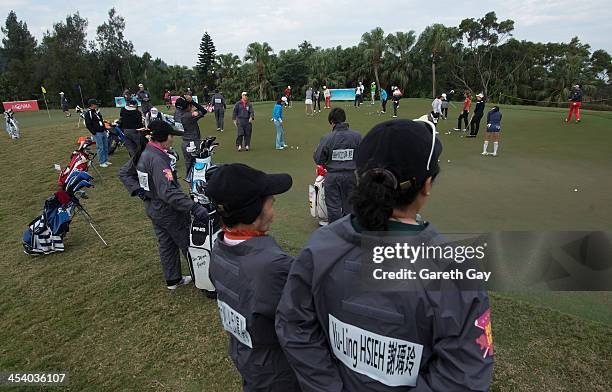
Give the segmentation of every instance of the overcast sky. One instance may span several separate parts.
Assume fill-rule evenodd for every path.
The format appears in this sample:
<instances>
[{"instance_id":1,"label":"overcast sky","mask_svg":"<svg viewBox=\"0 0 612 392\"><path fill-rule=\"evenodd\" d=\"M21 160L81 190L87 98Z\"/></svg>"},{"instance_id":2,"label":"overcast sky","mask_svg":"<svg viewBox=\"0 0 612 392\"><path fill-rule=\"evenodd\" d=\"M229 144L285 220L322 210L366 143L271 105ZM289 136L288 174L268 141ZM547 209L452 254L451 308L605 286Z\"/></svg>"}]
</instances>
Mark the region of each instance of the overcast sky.
<instances>
[{"instance_id":1,"label":"overcast sky","mask_svg":"<svg viewBox=\"0 0 612 392\"><path fill-rule=\"evenodd\" d=\"M79 3L60 0L0 0L0 16L2 23L11 9L15 10L20 20L25 20L31 32L40 40L45 32L56 22L77 11L89 21L88 39L95 39L95 28L106 20L108 11L113 5L126 20L126 37L133 42L136 51L140 54L146 51L170 64L195 65L200 39L205 30L212 36L218 53L233 52L243 58L247 44L256 41L267 41L275 51L297 47L300 42L308 39L314 46L329 47L340 45L344 47L358 44L362 33L380 25L386 33L413 30L418 34L428 25L435 23L457 26L463 18L482 16L493 9L500 20L509 18L515 21L514 38L543 42L567 42L575 35L595 49L604 49L612 53L612 13L609 0L548 0L430 1L395 0L381 4L377 1L345 0L324 0L278 1L262 0L240 1L215 0L197 1L155 0L89 1Z\"/></svg>"}]
</instances>

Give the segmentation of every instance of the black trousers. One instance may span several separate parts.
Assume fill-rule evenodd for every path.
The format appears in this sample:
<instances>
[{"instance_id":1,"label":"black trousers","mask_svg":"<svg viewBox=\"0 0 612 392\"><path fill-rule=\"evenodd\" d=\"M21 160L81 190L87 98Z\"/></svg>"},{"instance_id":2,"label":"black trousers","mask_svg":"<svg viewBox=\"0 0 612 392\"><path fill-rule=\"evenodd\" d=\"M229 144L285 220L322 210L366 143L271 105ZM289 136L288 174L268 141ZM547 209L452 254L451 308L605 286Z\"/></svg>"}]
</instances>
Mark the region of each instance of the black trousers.
<instances>
[{"instance_id":1,"label":"black trousers","mask_svg":"<svg viewBox=\"0 0 612 392\"><path fill-rule=\"evenodd\" d=\"M131 158L139 151L142 151L142 137L138 131L134 129L124 129L125 137L125 145Z\"/></svg>"},{"instance_id":2,"label":"black trousers","mask_svg":"<svg viewBox=\"0 0 612 392\"><path fill-rule=\"evenodd\" d=\"M359 106L361 102L361 95L357 94L355 95L354 106Z\"/></svg>"},{"instance_id":3,"label":"black trousers","mask_svg":"<svg viewBox=\"0 0 612 392\"><path fill-rule=\"evenodd\" d=\"M399 101L393 101L393 104L394 116L397 116L397 109L399 105Z\"/></svg>"},{"instance_id":4,"label":"black trousers","mask_svg":"<svg viewBox=\"0 0 612 392\"><path fill-rule=\"evenodd\" d=\"M182 277L180 254L181 252L186 257L187 252L189 245L189 215L183 212L184 216L183 219L177 219L173 224L163 221L153 221L153 227L158 240L159 246L160 263L167 285L173 285L179 282ZM181 220L180 224L176 224Z\"/></svg>"},{"instance_id":5,"label":"black trousers","mask_svg":"<svg viewBox=\"0 0 612 392\"><path fill-rule=\"evenodd\" d=\"M325 201L327 209L329 223L339 219L344 216L352 213L352 203L350 202L350 198L356 186L356 179L354 173L351 171L344 171L340 172L330 172L326 175L324 183L325 197Z\"/></svg>"},{"instance_id":6,"label":"black trousers","mask_svg":"<svg viewBox=\"0 0 612 392\"><path fill-rule=\"evenodd\" d=\"M444 108L441 108L441 111L443 112L441 112L445 119L446 118L448 117L448 107Z\"/></svg>"},{"instance_id":7,"label":"black trousers","mask_svg":"<svg viewBox=\"0 0 612 392\"><path fill-rule=\"evenodd\" d=\"M237 121L237 132L236 147L244 145L245 147L250 146L252 131L252 124L247 121L241 122L243 121Z\"/></svg>"},{"instance_id":8,"label":"black trousers","mask_svg":"<svg viewBox=\"0 0 612 392\"><path fill-rule=\"evenodd\" d=\"M313 110L316 110L318 105L318 109L320 112L320 106L321 100L320 98L318 98L313 99Z\"/></svg>"},{"instance_id":9,"label":"black trousers","mask_svg":"<svg viewBox=\"0 0 612 392\"><path fill-rule=\"evenodd\" d=\"M460 129L461 129L461 121L463 118L464 126L463 128L466 129L468 128L468 112L469 111L465 110L459 115L458 119L457 128Z\"/></svg>"},{"instance_id":10,"label":"black trousers","mask_svg":"<svg viewBox=\"0 0 612 392\"><path fill-rule=\"evenodd\" d=\"M385 99L386 100L382 100L381 105L382 103L382 112L386 112L386 110L387 100Z\"/></svg>"},{"instance_id":11,"label":"black trousers","mask_svg":"<svg viewBox=\"0 0 612 392\"><path fill-rule=\"evenodd\" d=\"M480 122L483 116L483 113L480 113L476 112L470 122L470 135L475 136L479 133Z\"/></svg>"},{"instance_id":12,"label":"black trousers","mask_svg":"<svg viewBox=\"0 0 612 392\"><path fill-rule=\"evenodd\" d=\"M221 108L220 109L216 109L214 110L216 123L216 128L219 129L223 130L224 128L224 115L225 109Z\"/></svg>"}]
</instances>

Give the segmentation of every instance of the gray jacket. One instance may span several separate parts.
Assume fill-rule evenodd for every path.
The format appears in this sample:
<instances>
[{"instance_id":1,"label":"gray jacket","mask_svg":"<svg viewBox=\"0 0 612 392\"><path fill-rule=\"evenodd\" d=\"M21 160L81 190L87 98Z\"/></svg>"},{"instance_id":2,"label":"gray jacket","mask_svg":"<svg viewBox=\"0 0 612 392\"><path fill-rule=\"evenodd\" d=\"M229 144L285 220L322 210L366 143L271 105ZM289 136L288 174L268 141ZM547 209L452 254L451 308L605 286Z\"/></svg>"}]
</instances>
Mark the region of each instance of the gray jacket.
<instances>
[{"instance_id":1,"label":"gray jacket","mask_svg":"<svg viewBox=\"0 0 612 392\"><path fill-rule=\"evenodd\" d=\"M210 103L214 105L214 110L225 109L226 109L226 105L225 100L223 94L219 93L215 93L212 97Z\"/></svg>"},{"instance_id":2,"label":"gray jacket","mask_svg":"<svg viewBox=\"0 0 612 392\"><path fill-rule=\"evenodd\" d=\"M183 191L177 179L175 164L168 154L149 143L145 148L135 167L131 159L120 169L119 178L131 195L135 195L140 188L144 188L146 197L145 207L148 217L157 224L168 225L189 223L189 212L195 203Z\"/></svg>"},{"instance_id":3,"label":"gray jacket","mask_svg":"<svg viewBox=\"0 0 612 392\"><path fill-rule=\"evenodd\" d=\"M492 379L493 357L481 348L486 330L477 326L489 320L488 294L483 290L459 291L450 287L435 291L416 288L411 291L374 290L362 286L361 269L365 267L362 262L367 256L360 243L366 237L354 229L349 215L315 232L293 264L277 311L276 329L279 340L297 376L303 391L487 391ZM430 225L414 235L414 243L429 243L438 234ZM394 378L399 383L388 382Z\"/></svg>"},{"instance_id":4,"label":"gray jacket","mask_svg":"<svg viewBox=\"0 0 612 392\"><path fill-rule=\"evenodd\" d=\"M207 113L205 109L201 106L194 102L192 104L196 107L196 111L188 111L182 110L177 108L174 117L175 122L178 122L182 124L184 131L183 139L183 143L191 141L197 141L201 140L201 135L199 126L198 121Z\"/></svg>"},{"instance_id":5,"label":"gray jacket","mask_svg":"<svg viewBox=\"0 0 612 392\"><path fill-rule=\"evenodd\" d=\"M240 100L234 105L232 116L232 120L236 120L240 122L248 122L249 119L255 119L255 113L252 105L250 101L247 104L245 108Z\"/></svg>"},{"instance_id":6,"label":"gray jacket","mask_svg":"<svg viewBox=\"0 0 612 392\"><path fill-rule=\"evenodd\" d=\"M356 169L356 164L354 159L356 155L358 147L361 141L361 134L348 128L348 124L344 123L340 123L335 126L333 131L323 136L313 156L315 163L321 165L325 165L329 173L330 172L352 171Z\"/></svg>"},{"instance_id":7,"label":"gray jacket","mask_svg":"<svg viewBox=\"0 0 612 392\"><path fill-rule=\"evenodd\" d=\"M274 327L276 309L292 263L294 259L283 251L271 236L254 237L234 246L228 246L223 241L224 232L220 232L213 248L210 270L210 274L218 295L218 303L223 326L229 333L229 354L245 382L245 390L259 390L284 392L299 391L297 381L278 342Z\"/></svg>"}]
</instances>

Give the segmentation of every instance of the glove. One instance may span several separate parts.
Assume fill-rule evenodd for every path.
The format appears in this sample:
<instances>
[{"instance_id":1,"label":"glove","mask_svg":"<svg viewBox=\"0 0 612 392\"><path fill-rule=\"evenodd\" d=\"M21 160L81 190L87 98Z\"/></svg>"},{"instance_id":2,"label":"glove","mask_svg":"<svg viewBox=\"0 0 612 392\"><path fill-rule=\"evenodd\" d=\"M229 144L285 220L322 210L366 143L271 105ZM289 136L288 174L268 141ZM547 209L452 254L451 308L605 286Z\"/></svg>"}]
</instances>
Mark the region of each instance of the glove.
<instances>
[{"instance_id":1,"label":"glove","mask_svg":"<svg viewBox=\"0 0 612 392\"><path fill-rule=\"evenodd\" d=\"M135 196L137 196L143 201L145 201L149 198L146 196L146 192L143 188L139 188L135 193Z\"/></svg>"},{"instance_id":2,"label":"glove","mask_svg":"<svg viewBox=\"0 0 612 392\"><path fill-rule=\"evenodd\" d=\"M197 203L195 203L191 209L191 212L195 219L199 221L204 221L208 220L209 215L207 209L205 208L201 205Z\"/></svg>"}]
</instances>

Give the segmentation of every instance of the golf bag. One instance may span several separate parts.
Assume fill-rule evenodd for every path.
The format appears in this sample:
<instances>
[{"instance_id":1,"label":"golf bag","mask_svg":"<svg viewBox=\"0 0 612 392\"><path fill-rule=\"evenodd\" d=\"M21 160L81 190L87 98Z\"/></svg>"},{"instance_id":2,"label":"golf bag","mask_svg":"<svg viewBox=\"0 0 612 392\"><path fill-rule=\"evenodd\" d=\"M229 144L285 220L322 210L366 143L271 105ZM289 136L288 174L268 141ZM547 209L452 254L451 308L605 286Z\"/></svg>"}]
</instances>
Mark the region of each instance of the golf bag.
<instances>
[{"instance_id":1,"label":"golf bag","mask_svg":"<svg viewBox=\"0 0 612 392\"><path fill-rule=\"evenodd\" d=\"M81 210L88 218L89 216L80 203L77 195L83 195L83 188L93 187L93 179L88 173L80 171L74 171L66 180L61 190L59 190L45 201L42 214L30 222L22 237L22 242L25 254L36 255L47 254L64 251L64 237L68 233L70 224L77 211Z\"/></svg>"},{"instance_id":2,"label":"golf bag","mask_svg":"<svg viewBox=\"0 0 612 392\"><path fill-rule=\"evenodd\" d=\"M8 110L4 112L5 126L6 131L12 139L18 139L19 137L19 128L18 123L14 116L14 113L12 109L8 109Z\"/></svg>"},{"instance_id":3,"label":"golf bag","mask_svg":"<svg viewBox=\"0 0 612 392\"><path fill-rule=\"evenodd\" d=\"M324 166L320 165L317 165L317 176L313 185L309 185L309 204L311 216L318 220L319 225L323 226L328 224L328 216L325 201L324 183L327 172Z\"/></svg>"},{"instance_id":4,"label":"golf bag","mask_svg":"<svg viewBox=\"0 0 612 392\"><path fill-rule=\"evenodd\" d=\"M212 162L213 150L219 145L215 141L216 137L208 137L197 146L193 142L186 150L196 159L188 178L191 178L190 195L193 200L208 209L209 219L205 222L192 220L190 228L190 244L188 252L188 260L195 286L204 292L210 298L216 298L215 289L210 279L209 270L214 240L221 227L220 219L213 205L205 194L207 181L210 175L216 167Z\"/></svg>"},{"instance_id":5,"label":"golf bag","mask_svg":"<svg viewBox=\"0 0 612 392\"><path fill-rule=\"evenodd\" d=\"M93 137L80 137L76 142L80 145L76 150L72 152L70 159L70 163L63 169L57 165L59 168L58 185L63 186L70 175L76 171L87 172L96 154L90 151L90 146L96 143Z\"/></svg>"},{"instance_id":6,"label":"golf bag","mask_svg":"<svg viewBox=\"0 0 612 392\"><path fill-rule=\"evenodd\" d=\"M75 111L78 115L77 124L77 128L81 127L80 126L80 124L82 121L85 125L85 120L84 113L83 109L79 106L78 105L75 107Z\"/></svg>"},{"instance_id":7,"label":"golf bag","mask_svg":"<svg viewBox=\"0 0 612 392\"><path fill-rule=\"evenodd\" d=\"M125 145L125 141L126 137L119 124L116 122L107 130L108 140L108 154L111 155L115 152L117 148Z\"/></svg>"}]
</instances>

